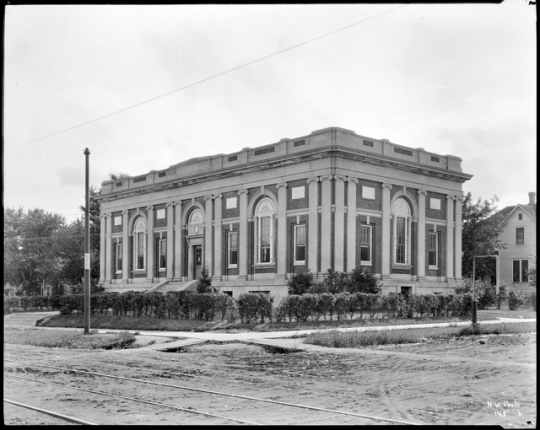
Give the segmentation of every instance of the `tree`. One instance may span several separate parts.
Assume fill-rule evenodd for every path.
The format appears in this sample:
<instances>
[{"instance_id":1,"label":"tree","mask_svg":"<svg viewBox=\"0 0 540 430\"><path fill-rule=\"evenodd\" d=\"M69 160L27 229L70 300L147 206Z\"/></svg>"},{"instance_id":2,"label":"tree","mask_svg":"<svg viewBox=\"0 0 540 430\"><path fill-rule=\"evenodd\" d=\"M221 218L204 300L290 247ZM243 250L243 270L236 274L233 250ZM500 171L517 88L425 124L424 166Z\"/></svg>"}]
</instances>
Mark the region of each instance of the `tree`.
<instances>
[{"instance_id":1,"label":"tree","mask_svg":"<svg viewBox=\"0 0 540 430\"><path fill-rule=\"evenodd\" d=\"M297 295L301 295L306 293L310 290L313 285L313 274L308 270L307 272L303 272L295 273L291 276L291 278L288 282L289 294Z\"/></svg>"},{"instance_id":2,"label":"tree","mask_svg":"<svg viewBox=\"0 0 540 430\"><path fill-rule=\"evenodd\" d=\"M476 255L492 255L496 253L498 249L505 249L505 244L500 243L499 236L503 230L506 224L504 215L497 211L496 203L499 201L496 195L490 201L486 200L482 202L480 198L474 203L470 192L463 199L462 214L463 225L462 230L462 249L463 253L462 262L462 273L464 277L472 277L473 267L473 257ZM482 279L487 276L494 276L496 271L496 265L495 258L483 258L476 259L475 278Z\"/></svg>"},{"instance_id":3,"label":"tree","mask_svg":"<svg viewBox=\"0 0 540 430\"><path fill-rule=\"evenodd\" d=\"M348 291L351 293L355 293L357 292L362 293L379 294L382 290L382 284L378 283L378 278L370 272L363 271L361 267L355 267L351 272L349 276L350 281Z\"/></svg>"},{"instance_id":4,"label":"tree","mask_svg":"<svg viewBox=\"0 0 540 430\"><path fill-rule=\"evenodd\" d=\"M98 198L101 192L101 191L90 186L89 195L89 210L90 244L90 272L91 284L94 285L99 282L100 272L100 205ZM83 227L83 238L84 236L84 222L85 206L80 206L80 208L83 213L82 223ZM81 276L84 276L84 260L82 265L83 271ZM112 178L114 175L111 175L111 180Z\"/></svg>"},{"instance_id":5,"label":"tree","mask_svg":"<svg viewBox=\"0 0 540 430\"><path fill-rule=\"evenodd\" d=\"M25 214L21 207L17 210L6 207L4 211L4 283L8 282L14 285L22 285L23 291L29 295L38 293L42 283L51 282L59 275L61 268L61 262L55 252L56 248L57 233L66 225L63 217L57 214L48 213L41 209L28 210Z\"/></svg>"},{"instance_id":6,"label":"tree","mask_svg":"<svg viewBox=\"0 0 540 430\"><path fill-rule=\"evenodd\" d=\"M528 273L529 279L529 285L530 285L535 288L536 288L536 256L535 256L532 258L531 265L532 266Z\"/></svg>"}]
</instances>

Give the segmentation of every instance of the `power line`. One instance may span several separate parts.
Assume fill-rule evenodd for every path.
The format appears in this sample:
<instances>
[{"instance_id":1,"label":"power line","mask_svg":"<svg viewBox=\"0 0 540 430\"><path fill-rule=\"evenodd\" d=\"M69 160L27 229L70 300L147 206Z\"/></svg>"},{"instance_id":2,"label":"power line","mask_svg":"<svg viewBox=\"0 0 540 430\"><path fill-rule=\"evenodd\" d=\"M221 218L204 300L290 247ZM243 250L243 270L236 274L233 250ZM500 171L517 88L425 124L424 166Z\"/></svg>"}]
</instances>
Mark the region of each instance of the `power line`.
<instances>
[{"instance_id":1,"label":"power line","mask_svg":"<svg viewBox=\"0 0 540 430\"><path fill-rule=\"evenodd\" d=\"M102 116L94 119L74 126L39 138L28 142L5 149L7 151L33 143L89 124L112 116L140 106L194 86L248 66L304 45L340 32L367 21L407 6L406 4L396 8L377 14L354 23L333 31L314 38L300 43L268 55L244 64L225 71L175 90L163 94L133 105Z\"/></svg>"}]
</instances>

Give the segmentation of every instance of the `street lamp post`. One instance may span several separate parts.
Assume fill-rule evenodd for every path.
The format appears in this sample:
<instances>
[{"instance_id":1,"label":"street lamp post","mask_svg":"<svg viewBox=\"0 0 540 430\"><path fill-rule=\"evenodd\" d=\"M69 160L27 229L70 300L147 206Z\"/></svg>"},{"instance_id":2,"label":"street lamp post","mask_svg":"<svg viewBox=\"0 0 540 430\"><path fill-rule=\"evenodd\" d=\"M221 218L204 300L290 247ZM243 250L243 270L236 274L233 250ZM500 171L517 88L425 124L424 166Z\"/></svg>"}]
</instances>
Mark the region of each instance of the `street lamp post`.
<instances>
[{"instance_id":1,"label":"street lamp post","mask_svg":"<svg viewBox=\"0 0 540 430\"><path fill-rule=\"evenodd\" d=\"M87 147L84 152L86 165L85 182L85 232L84 255L84 334L86 335L90 334L90 252L89 229L89 158L90 152Z\"/></svg>"}]
</instances>

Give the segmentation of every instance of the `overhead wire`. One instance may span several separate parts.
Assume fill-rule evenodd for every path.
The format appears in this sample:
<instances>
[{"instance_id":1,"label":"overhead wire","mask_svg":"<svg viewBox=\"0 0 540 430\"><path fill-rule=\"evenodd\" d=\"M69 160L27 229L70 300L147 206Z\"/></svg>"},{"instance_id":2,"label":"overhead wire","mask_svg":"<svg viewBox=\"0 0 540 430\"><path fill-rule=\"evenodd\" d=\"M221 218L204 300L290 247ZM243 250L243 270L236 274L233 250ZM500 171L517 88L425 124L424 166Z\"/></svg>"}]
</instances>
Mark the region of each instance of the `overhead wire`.
<instances>
[{"instance_id":1,"label":"overhead wire","mask_svg":"<svg viewBox=\"0 0 540 430\"><path fill-rule=\"evenodd\" d=\"M4 149L7 151L46 139L98 121L138 107L156 100L205 82L267 59L280 54L318 40L345 30L370 20L407 6L406 4L374 15L343 27L289 47L276 52L227 70L177 89L171 91L124 108L74 126L62 130L19 145L17 145Z\"/></svg>"}]
</instances>

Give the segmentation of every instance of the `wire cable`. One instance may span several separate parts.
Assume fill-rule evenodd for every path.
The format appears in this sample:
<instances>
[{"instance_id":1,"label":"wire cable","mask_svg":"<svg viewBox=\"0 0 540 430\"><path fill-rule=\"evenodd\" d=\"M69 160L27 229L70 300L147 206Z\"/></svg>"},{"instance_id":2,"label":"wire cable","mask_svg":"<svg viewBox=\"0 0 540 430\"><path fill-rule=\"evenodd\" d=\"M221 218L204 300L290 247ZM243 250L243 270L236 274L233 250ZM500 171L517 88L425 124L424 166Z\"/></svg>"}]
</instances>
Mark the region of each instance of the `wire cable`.
<instances>
[{"instance_id":1,"label":"wire cable","mask_svg":"<svg viewBox=\"0 0 540 430\"><path fill-rule=\"evenodd\" d=\"M177 89L149 99L130 106L82 123L62 130L22 144L4 149L7 151L40 141L95 122L132 109L194 86L213 79L256 63L315 41L329 36L345 30L370 20L407 6L406 4L396 8L377 14L354 23L314 38L297 44L276 52L252 61L217 74L193 83Z\"/></svg>"}]
</instances>

